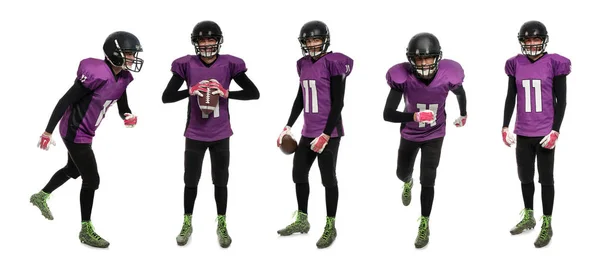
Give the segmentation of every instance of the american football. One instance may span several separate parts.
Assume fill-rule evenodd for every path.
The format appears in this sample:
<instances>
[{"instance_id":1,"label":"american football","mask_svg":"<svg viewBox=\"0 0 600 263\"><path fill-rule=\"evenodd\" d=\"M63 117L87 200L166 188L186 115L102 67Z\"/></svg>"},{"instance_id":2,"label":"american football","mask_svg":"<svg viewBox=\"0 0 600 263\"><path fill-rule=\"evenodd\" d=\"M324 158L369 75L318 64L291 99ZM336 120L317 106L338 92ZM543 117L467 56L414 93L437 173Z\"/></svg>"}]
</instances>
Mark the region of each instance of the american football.
<instances>
[{"instance_id":1,"label":"american football","mask_svg":"<svg viewBox=\"0 0 600 263\"><path fill-rule=\"evenodd\" d=\"M282 136L280 148L283 153L287 155L293 154L296 150L298 146L298 145L295 139L293 139L293 137L289 135Z\"/></svg>"},{"instance_id":2,"label":"american football","mask_svg":"<svg viewBox=\"0 0 600 263\"><path fill-rule=\"evenodd\" d=\"M218 90L214 88L206 88L207 91L203 92L201 92L202 96L197 96L198 103L201 110L204 114L209 114L213 112L216 108L220 97L219 94L213 94L213 93Z\"/></svg>"}]
</instances>

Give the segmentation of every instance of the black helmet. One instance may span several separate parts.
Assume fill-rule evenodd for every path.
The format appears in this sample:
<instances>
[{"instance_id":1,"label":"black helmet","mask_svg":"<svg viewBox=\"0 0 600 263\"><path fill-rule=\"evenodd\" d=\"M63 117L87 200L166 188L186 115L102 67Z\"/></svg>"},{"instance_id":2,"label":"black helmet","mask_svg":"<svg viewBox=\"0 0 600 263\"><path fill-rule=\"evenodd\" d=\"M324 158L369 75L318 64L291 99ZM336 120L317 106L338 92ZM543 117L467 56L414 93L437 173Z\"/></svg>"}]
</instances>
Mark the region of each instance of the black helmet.
<instances>
[{"instance_id":1,"label":"black helmet","mask_svg":"<svg viewBox=\"0 0 600 263\"><path fill-rule=\"evenodd\" d=\"M144 60L138 57L139 53L144 51L137 37L131 33L123 31L118 31L109 35L104 42L103 48L106 58L113 66L120 67L125 70L136 72L140 71L143 65ZM134 59L126 58L125 53L133 53ZM131 68L127 63L132 63Z\"/></svg>"},{"instance_id":2,"label":"black helmet","mask_svg":"<svg viewBox=\"0 0 600 263\"><path fill-rule=\"evenodd\" d=\"M315 20L305 23L301 29L300 34L298 39L301 45L301 48L304 56L309 55L312 57L317 57L321 55L326 53L328 48L330 44L330 35L329 30L326 24L320 21ZM319 46L315 46L307 47L306 42L307 38L319 38L322 40L322 44Z\"/></svg>"},{"instance_id":3,"label":"black helmet","mask_svg":"<svg viewBox=\"0 0 600 263\"><path fill-rule=\"evenodd\" d=\"M549 40L549 37L546 28L544 24L538 21L528 21L521 26L518 36L518 39L520 43L523 54L529 56L536 56L544 52L545 52L546 46ZM540 44L526 44L526 38L540 38L543 42Z\"/></svg>"},{"instance_id":4,"label":"black helmet","mask_svg":"<svg viewBox=\"0 0 600 263\"><path fill-rule=\"evenodd\" d=\"M218 24L212 21L203 21L198 23L197 23L193 29L191 36L191 41L195 48L196 54L203 57L212 57L218 54L220 50L221 46L223 42L223 35L221 30ZM203 46L200 50L199 41L202 38L213 38L216 40L216 44L211 46Z\"/></svg>"},{"instance_id":5,"label":"black helmet","mask_svg":"<svg viewBox=\"0 0 600 263\"><path fill-rule=\"evenodd\" d=\"M430 33L419 33L411 38L408 45L406 54L414 72L421 78L428 79L434 76L438 68L439 63L442 58L442 52L440 44L436 36ZM433 57L434 59L433 64L421 65L416 65L416 57L425 58Z\"/></svg>"}]
</instances>

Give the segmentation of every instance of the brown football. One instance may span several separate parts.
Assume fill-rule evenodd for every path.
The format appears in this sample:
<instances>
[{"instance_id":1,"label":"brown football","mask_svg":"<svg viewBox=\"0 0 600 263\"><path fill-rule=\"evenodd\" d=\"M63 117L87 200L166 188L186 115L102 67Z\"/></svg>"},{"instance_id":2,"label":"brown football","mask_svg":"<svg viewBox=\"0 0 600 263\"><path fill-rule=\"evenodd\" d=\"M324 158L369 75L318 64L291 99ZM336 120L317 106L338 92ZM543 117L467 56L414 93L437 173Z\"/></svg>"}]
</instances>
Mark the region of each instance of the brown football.
<instances>
[{"instance_id":1,"label":"brown football","mask_svg":"<svg viewBox=\"0 0 600 263\"><path fill-rule=\"evenodd\" d=\"M211 94L217 90L215 89L207 88L207 90L208 91L200 93L204 96L197 96L198 104L202 112L207 115L211 113L215 110L216 110L220 97L218 94Z\"/></svg>"},{"instance_id":2,"label":"brown football","mask_svg":"<svg viewBox=\"0 0 600 263\"><path fill-rule=\"evenodd\" d=\"M297 142L296 141L292 136L288 135L284 135L282 138L280 148L283 153L287 155L293 154L296 150L298 146Z\"/></svg>"}]
</instances>

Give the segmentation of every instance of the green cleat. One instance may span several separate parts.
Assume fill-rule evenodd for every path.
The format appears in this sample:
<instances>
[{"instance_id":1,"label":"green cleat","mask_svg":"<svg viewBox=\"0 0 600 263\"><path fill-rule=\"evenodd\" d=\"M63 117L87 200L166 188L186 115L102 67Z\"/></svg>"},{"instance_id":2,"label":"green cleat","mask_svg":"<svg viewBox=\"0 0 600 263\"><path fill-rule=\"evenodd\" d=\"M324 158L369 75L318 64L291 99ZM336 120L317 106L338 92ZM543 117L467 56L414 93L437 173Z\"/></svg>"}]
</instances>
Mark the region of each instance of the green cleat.
<instances>
[{"instance_id":1,"label":"green cleat","mask_svg":"<svg viewBox=\"0 0 600 263\"><path fill-rule=\"evenodd\" d=\"M337 231L335 227L335 218L331 217L327 217L326 220L326 227L325 225L324 231L321 237L316 244L317 247L321 249L322 248L326 248L330 246L335 240L337 236Z\"/></svg>"},{"instance_id":2,"label":"green cleat","mask_svg":"<svg viewBox=\"0 0 600 263\"><path fill-rule=\"evenodd\" d=\"M403 191L402 196L402 202L404 206L409 206L409 205L411 201L411 191L413 184L413 179L411 178L409 182L404 183Z\"/></svg>"},{"instance_id":3,"label":"green cleat","mask_svg":"<svg viewBox=\"0 0 600 263\"><path fill-rule=\"evenodd\" d=\"M49 194L42 191L32 195L30 198L30 203L39 208L42 214L45 218L49 220L53 220L54 219L52 214L46 202L50 195L50 194Z\"/></svg>"},{"instance_id":4,"label":"green cleat","mask_svg":"<svg viewBox=\"0 0 600 263\"><path fill-rule=\"evenodd\" d=\"M218 224L217 231L219 245L223 248L228 248L232 242L232 240L227 231L226 219L225 215L218 215L217 220Z\"/></svg>"},{"instance_id":5,"label":"green cleat","mask_svg":"<svg viewBox=\"0 0 600 263\"><path fill-rule=\"evenodd\" d=\"M532 209L525 209L520 213L523 215L523 219L515 226L509 232L513 235L521 234L522 233L526 230L528 230L532 229L536 226L536 222L534 218L534 214Z\"/></svg>"},{"instance_id":6,"label":"green cleat","mask_svg":"<svg viewBox=\"0 0 600 263\"><path fill-rule=\"evenodd\" d=\"M179 234L176 238L177 243L180 247L186 245L193 231L192 222L192 215L190 214L185 214L184 217L184 222L181 230Z\"/></svg>"},{"instance_id":7,"label":"green cleat","mask_svg":"<svg viewBox=\"0 0 600 263\"><path fill-rule=\"evenodd\" d=\"M108 247L110 243L109 242L105 240L96 233L92 224L90 221L84 221L83 223L82 221L82 226L81 230L79 234L79 238L81 242L90 246L100 248L106 248Z\"/></svg>"},{"instance_id":8,"label":"green cleat","mask_svg":"<svg viewBox=\"0 0 600 263\"><path fill-rule=\"evenodd\" d=\"M304 213L299 211L295 212L296 217L296 221L289 225L283 229L278 230L277 233L282 236L287 236L291 235L295 233L308 233L310 229L310 223L309 223L307 218L307 214Z\"/></svg>"},{"instance_id":9,"label":"green cleat","mask_svg":"<svg viewBox=\"0 0 600 263\"><path fill-rule=\"evenodd\" d=\"M420 248L419 249L424 247L428 244L430 232L428 223L429 219L429 217L420 216L420 223L418 231L418 234L414 244L416 248Z\"/></svg>"},{"instance_id":10,"label":"green cleat","mask_svg":"<svg viewBox=\"0 0 600 263\"><path fill-rule=\"evenodd\" d=\"M553 235L553 231L551 225L551 221L552 217L544 215L542 218L543 221L542 225L541 230L535 242L534 241L534 246L537 248L541 248L547 246L551 240L551 239Z\"/></svg>"}]
</instances>

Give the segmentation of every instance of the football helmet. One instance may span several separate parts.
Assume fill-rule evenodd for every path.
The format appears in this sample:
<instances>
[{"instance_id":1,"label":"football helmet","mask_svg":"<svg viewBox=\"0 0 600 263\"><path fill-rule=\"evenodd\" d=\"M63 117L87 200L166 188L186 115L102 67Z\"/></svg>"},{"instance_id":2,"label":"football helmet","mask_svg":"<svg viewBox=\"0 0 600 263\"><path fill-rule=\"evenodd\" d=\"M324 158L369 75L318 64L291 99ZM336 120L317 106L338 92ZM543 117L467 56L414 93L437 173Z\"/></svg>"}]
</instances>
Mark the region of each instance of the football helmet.
<instances>
[{"instance_id":1,"label":"football helmet","mask_svg":"<svg viewBox=\"0 0 600 263\"><path fill-rule=\"evenodd\" d=\"M547 33L547 30L544 24L538 21L528 21L522 25L518 34L518 38L521 48L523 54L529 56L536 56L545 52L546 47L549 40L549 37ZM529 38L540 38L543 42L540 44L527 44L526 41Z\"/></svg>"},{"instance_id":2,"label":"football helmet","mask_svg":"<svg viewBox=\"0 0 600 263\"><path fill-rule=\"evenodd\" d=\"M209 58L214 56L218 54L220 50L222 44L224 40L223 35L221 29L218 24L212 21L207 20L197 23L193 29L191 36L191 41L195 48L196 54L200 56ZM202 38L213 38L216 40L216 44L201 47L199 44L199 40Z\"/></svg>"},{"instance_id":3,"label":"football helmet","mask_svg":"<svg viewBox=\"0 0 600 263\"><path fill-rule=\"evenodd\" d=\"M442 52L440 44L436 36L430 33L425 32L417 34L410 39L406 52L407 57L412 69L419 78L426 79L432 78L438 70L438 65L442 57ZM432 64L425 64L417 65L416 58L434 58Z\"/></svg>"},{"instance_id":4,"label":"football helmet","mask_svg":"<svg viewBox=\"0 0 600 263\"><path fill-rule=\"evenodd\" d=\"M120 67L124 70L127 70L135 72L139 72L143 65L144 60L138 57L139 52L143 52L143 49L138 38L131 33L123 31L118 31L109 35L104 42L103 49L106 58L114 67ZM129 52L133 53L134 59L126 58L125 53ZM131 62L131 66L127 65Z\"/></svg>"},{"instance_id":5,"label":"football helmet","mask_svg":"<svg viewBox=\"0 0 600 263\"><path fill-rule=\"evenodd\" d=\"M309 55L314 58L326 53L328 48L330 44L330 35L329 30L326 24L320 21L314 20L316 21L311 21L304 24L300 31L300 34L298 39L300 43L303 56ZM320 38L323 44L309 47L306 44L306 40L310 38Z\"/></svg>"}]
</instances>

